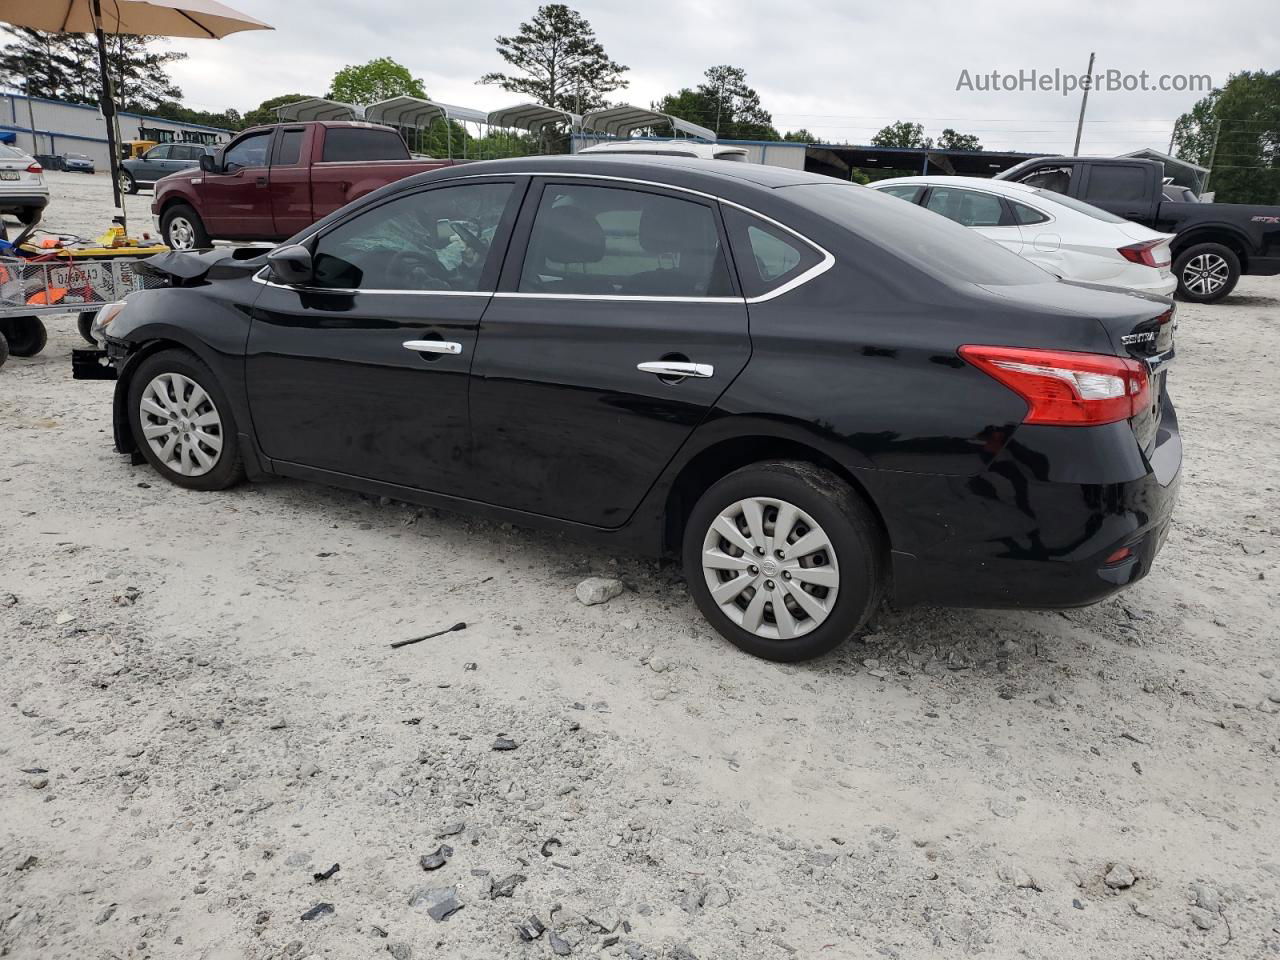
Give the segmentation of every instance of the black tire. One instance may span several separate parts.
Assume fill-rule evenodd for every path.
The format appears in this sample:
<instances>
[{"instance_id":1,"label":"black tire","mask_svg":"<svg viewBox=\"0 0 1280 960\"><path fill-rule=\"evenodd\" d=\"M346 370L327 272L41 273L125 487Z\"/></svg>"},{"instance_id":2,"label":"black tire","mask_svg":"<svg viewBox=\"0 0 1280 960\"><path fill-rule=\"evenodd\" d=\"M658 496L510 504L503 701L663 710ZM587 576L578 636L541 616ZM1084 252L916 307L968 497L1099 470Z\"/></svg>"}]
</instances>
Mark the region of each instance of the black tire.
<instances>
[{"instance_id":1,"label":"black tire","mask_svg":"<svg viewBox=\"0 0 1280 960\"><path fill-rule=\"evenodd\" d=\"M1241 271L1238 255L1227 246L1217 243L1207 242L1195 244L1182 251L1175 259L1173 269L1177 282L1176 294L1179 299L1199 303L1213 303L1225 298L1236 287ZM1217 287L1215 278L1208 270L1220 273L1225 267L1226 279Z\"/></svg>"},{"instance_id":2,"label":"black tire","mask_svg":"<svg viewBox=\"0 0 1280 960\"><path fill-rule=\"evenodd\" d=\"M96 346L97 342L91 334L91 330L92 324L97 314L93 311L86 311L78 314L77 319L77 325L78 331L83 339L88 343Z\"/></svg>"},{"instance_id":3,"label":"black tire","mask_svg":"<svg viewBox=\"0 0 1280 960\"><path fill-rule=\"evenodd\" d=\"M127 170L121 170L119 176L120 187L124 193L132 195L138 193L139 188L136 180Z\"/></svg>"},{"instance_id":4,"label":"black tire","mask_svg":"<svg viewBox=\"0 0 1280 960\"><path fill-rule=\"evenodd\" d=\"M8 358L9 354L9 349L7 339L1 331L0 333L0 368L4 365Z\"/></svg>"},{"instance_id":5,"label":"black tire","mask_svg":"<svg viewBox=\"0 0 1280 960\"><path fill-rule=\"evenodd\" d=\"M754 656L778 662L795 662L824 655L854 635L878 606L883 595L887 575L886 546L877 520L869 506L845 481L829 471L801 461L766 461L736 470L712 485L695 504L684 530L682 557L690 592L707 621L736 646ZM764 638L733 621L712 597L701 562L704 539L721 512L738 501L755 497L775 498L792 504L812 518L826 533L834 552L840 578L835 603L823 622L794 639Z\"/></svg>"},{"instance_id":6,"label":"black tire","mask_svg":"<svg viewBox=\"0 0 1280 960\"><path fill-rule=\"evenodd\" d=\"M238 483L245 477L232 406L225 392L208 366L192 353L182 349L167 349L145 358L133 373L128 390L128 412L130 428L138 448L156 471L167 480L185 488L208 491L225 489ZM212 468L198 476L185 475L162 460L147 440L143 431L141 403L147 386L157 377L165 374L178 374L193 382L208 394L219 418L219 435L222 441L221 450L216 454Z\"/></svg>"},{"instance_id":7,"label":"black tire","mask_svg":"<svg viewBox=\"0 0 1280 960\"><path fill-rule=\"evenodd\" d=\"M213 244L198 214L187 204L175 204L164 211L161 220L161 232L165 243L173 249L208 249ZM193 245L184 245L182 232L179 228L178 242L176 243L172 232L183 222L189 225L192 235Z\"/></svg>"},{"instance_id":8,"label":"black tire","mask_svg":"<svg viewBox=\"0 0 1280 960\"><path fill-rule=\"evenodd\" d=\"M47 330L42 320L37 316L25 316L0 319L0 330L8 341L8 351L13 357L32 357L38 355L47 344Z\"/></svg>"}]
</instances>

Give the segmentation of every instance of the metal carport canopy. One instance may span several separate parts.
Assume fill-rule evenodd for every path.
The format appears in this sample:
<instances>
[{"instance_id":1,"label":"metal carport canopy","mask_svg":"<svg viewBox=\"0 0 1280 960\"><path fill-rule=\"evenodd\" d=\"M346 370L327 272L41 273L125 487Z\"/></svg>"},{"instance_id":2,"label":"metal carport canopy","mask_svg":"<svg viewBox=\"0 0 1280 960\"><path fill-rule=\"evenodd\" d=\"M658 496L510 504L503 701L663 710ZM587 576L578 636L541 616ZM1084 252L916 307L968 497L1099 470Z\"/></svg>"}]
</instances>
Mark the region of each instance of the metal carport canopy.
<instances>
[{"instance_id":1,"label":"metal carport canopy","mask_svg":"<svg viewBox=\"0 0 1280 960\"><path fill-rule=\"evenodd\" d=\"M321 98L308 98L282 105L276 108L277 117L282 121L289 122L336 120L361 120L364 113L359 106Z\"/></svg>"},{"instance_id":2,"label":"metal carport canopy","mask_svg":"<svg viewBox=\"0 0 1280 960\"><path fill-rule=\"evenodd\" d=\"M539 132L547 126L558 123L565 123L572 127L580 127L584 119L580 115L534 103L524 103L493 111L488 114L488 123L493 126L522 129L532 132Z\"/></svg>"},{"instance_id":3,"label":"metal carport canopy","mask_svg":"<svg viewBox=\"0 0 1280 960\"><path fill-rule=\"evenodd\" d=\"M621 105L587 113L582 118L583 130L590 130L617 137L626 137L634 130L668 123L678 132L710 142L715 142L717 138L714 131L671 115L628 105Z\"/></svg>"},{"instance_id":4,"label":"metal carport canopy","mask_svg":"<svg viewBox=\"0 0 1280 960\"><path fill-rule=\"evenodd\" d=\"M404 127L425 128L438 119L485 124L490 122L488 113L474 109L441 103L409 96L400 96L368 105L364 111L364 118L372 122Z\"/></svg>"}]
</instances>

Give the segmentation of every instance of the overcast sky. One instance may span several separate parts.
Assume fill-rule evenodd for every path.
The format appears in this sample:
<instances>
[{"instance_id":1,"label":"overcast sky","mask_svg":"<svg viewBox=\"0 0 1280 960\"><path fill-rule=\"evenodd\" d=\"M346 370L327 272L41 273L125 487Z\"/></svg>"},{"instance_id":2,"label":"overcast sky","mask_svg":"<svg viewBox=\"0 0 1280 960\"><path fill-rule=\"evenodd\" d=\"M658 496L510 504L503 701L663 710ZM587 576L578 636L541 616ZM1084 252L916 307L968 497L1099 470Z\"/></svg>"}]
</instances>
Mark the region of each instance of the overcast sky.
<instances>
[{"instance_id":1,"label":"overcast sky","mask_svg":"<svg viewBox=\"0 0 1280 960\"><path fill-rule=\"evenodd\" d=\"M1280 0L1070 0L1052 4L1010 0L910 0L873 4L836 0L646 0L570 3L590 20L609 55L630 67L629 86L612 98L644 106L668 92L697 83L706 67L719 62L743 66L780 132L804 126L829 141L864 143L883 125L895 119L916 120L933 136L946 126L978 134L986 147L1048 151L1070 150L1080 94L956 90L963 69L973 77L993 70L1083 73L1091 50L1097 52L1096 72L1113 69L1132 74L1208 74L1218 86L1235 70L1280 68ZM239 33L220 41L172 41L191 56L172 70L191 107L249 109L268 97L290 92L323 94L337 68L388 55L410 67L433 99L488 110L522 99L475 81L486 71L503 69L493 37L512 32L537 9L532 0L427 3L415 0L227 0L231 5L277 27L274 32ZM1167 147L1173 121L1201 95L1193 92L1095 92L1091 93L1082 153L1113 154L1142 146Z\"/></svg>"}]
</instances>

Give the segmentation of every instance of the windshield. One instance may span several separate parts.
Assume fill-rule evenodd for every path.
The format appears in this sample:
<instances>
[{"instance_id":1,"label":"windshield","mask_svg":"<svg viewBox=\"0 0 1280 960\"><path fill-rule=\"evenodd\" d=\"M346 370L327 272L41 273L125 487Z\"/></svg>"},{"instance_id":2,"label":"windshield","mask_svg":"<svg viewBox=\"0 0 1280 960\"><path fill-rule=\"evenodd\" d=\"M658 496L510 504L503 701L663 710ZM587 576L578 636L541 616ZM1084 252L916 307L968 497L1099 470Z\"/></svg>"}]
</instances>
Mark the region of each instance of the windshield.
<instances>
[{"instance_id":1,"label":"windshield","mask_svg":"<svg viewBox=\"0 0 1280 960\"><path fill-rule=\"evenodd\" d=\"M1101 221L1111 223L1124 223L1126 220L1107 211L1069 196L1046 189L1037 189L1032 191L1035 196L1053 203L1059 204L1080 213Z\"/></svg>"},{"instance_id":2,"label":"windshield","mask_svg":"<svg viewBox=\"0 0 1280 960\"><path fill-rule=\"evenodd\" d=\"M834 182L829 184L804 184L785 188L785 196L818 215L847 227L852 233L884 249L928 274L974 283L1001 286L1050 282L1050 274L977 232L930 211L881 192L852 184Z\"/></svg>"}]
</instances>

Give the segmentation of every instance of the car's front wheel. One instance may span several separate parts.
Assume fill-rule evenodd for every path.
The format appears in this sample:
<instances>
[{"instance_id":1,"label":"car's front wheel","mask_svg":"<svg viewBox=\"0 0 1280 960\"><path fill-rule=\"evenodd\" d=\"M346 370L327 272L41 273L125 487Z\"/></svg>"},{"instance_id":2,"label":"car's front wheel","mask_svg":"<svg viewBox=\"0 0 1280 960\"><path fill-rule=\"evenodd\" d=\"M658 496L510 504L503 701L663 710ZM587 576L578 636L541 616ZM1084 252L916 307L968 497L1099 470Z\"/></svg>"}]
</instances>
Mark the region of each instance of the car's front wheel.
<instances>
[{"instance_id":1,"label":"car's front wheel","mask_svg":"<svg viewBox=\"0 0 1280 960\"><path fill-rule=\"evenodd\" d=\"M1220 243L1198 243L1181 252L1176 259L1173 268L1177 283L1177 294L1180 299L1200 303L1213 303L1226 297L1236 286L1241 272L1239 259L1235 252Z\"/></svg>"},{"instance_id":2,"label":"car's front wheel","mask_svg":"<svg viewBox=\"0 0 1280 960\"><path fill-rule=\"evenodd\" d=\"M211 246L211 240L200 218L192 208L183 204L178 204L167 209L161 218L161 230L165 243L174 250L185 250L206 249Z\"/></svg>"},{"instance_id":3,"label":"car's front wheel","mask_svg":"<svg viewBox=\"0 0 1280 960\"><path fill-rule=\"evenodd\" d=\"M129 421L136 444L153 468L168 480L180 486L201 490L218 490L232 486L244 477L233 412L228 398L209 367L195 355L179 348L157 352L141 361L129 384Z\"/></svg>"},{"instance_id":4,"label":"car's front wheel","mask_svg":"<svg viewBox=\"0 0 1280 960\"><path fill-rule=\"evenodd\" d=\"M119 174L119 188L122 193L127 194L136 194L138 191L138 185L134 177L127 171L121 170Z\"/></svg>"},{"instance_id":5,"label":"car's front wheel","mask_svg":"<svg viewBox=\"0 0 1280 960\"><path fill-rule=\"evenodd\" d=\"M774 661L799 661L826 654L856 633L879 603L885 580L884 541L873 511L846 482L829 471L801 461L769 461L741 468L712 485L695 504L684 531L683 556L685 573L693 598L709 623L743 651Z\"/></svg>"}]
</instances>

